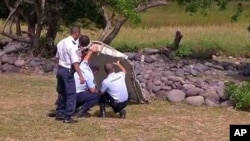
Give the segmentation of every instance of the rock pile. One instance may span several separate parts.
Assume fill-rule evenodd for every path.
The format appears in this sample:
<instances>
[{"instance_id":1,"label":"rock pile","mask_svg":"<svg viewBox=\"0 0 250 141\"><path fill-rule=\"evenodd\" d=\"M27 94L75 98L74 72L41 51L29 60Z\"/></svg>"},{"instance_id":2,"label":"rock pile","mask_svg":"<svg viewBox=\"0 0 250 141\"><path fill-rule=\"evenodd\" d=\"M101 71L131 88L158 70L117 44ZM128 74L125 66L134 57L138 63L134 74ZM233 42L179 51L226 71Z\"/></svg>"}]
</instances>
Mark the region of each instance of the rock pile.
<instances>
[{"instance_id":1,"label":"rock pile","mask_svg":"<svg viewBox=\"0 0 250 141\"><path fill-rule=\"evenodd\" d=\"M232 102L225 96L225 84L227 81L227 76L244 75L250 75L250 69L247 64L241 63L232 63L212 61L192 60L172 60L164 55L160 55L159 50L155 49L145 49L143 54L131 53L126 53L129 57L130 62L134 67L135 74L141 85L144 94L147 99L167 99L172 102L179 102L183 101L191 105L198 106L205 104L209 106L231 106ZM0 72L11 73L38 73L40 74L56 72L55 60L50 60L37 57L31 58L27 56L12 53L10 54L6 54L0 57Z\"/></svg>"},{"instance_id":2,"label":"rock pile","mask_svg":"<svg viewBox=\"0 0 250 141\"><path fill-rule=\"evenodd\" d=\"M233 77L239 75L246 74L248 70L247 64L239 63L231 63L212 61L190 60L184 60L178 61L170 59L157 53L156 49L152 50L147 50L143 51L147 53L141 55L134 53L124 53L129 56L130 62L134 67L135 74L140 83L146 98L151 99L166 99L172 102L179 102L183 101L191 105L198 106L204 104L210 106L232 106L233 104L227 97L225 93L225 83L228 82L228 77Z\"/></svg>"}]
</instances>

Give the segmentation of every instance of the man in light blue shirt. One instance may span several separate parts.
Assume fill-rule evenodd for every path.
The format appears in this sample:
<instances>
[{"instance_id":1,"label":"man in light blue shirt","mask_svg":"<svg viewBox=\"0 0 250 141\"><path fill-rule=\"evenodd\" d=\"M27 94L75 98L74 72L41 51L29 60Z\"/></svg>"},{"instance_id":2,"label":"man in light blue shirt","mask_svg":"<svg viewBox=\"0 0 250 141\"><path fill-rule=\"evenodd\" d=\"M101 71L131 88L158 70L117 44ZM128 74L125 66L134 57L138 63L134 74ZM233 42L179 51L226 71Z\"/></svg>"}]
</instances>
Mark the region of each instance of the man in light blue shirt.
<instances>
[{"instance_id":1,"label":"man in light blue shirt","mask_svg":"<svg viewBox=\"0 0 250 141\"><path fill-rule=\"evenodd\" d=\"M88 115L87 113L90 109L92 107L99 102L99 95L94 82L94 75L99 71L99 67L93 64L89 64L88 62L93 52L98 52L98 47L94 45L92 45L91 49L89 49L87 50L82 52L83 61L80 64L80 69L82 74L85 79L85 83L81 84L78 78L79 76L75 73L74 75L76 88L77 98L76 96L77 101L77 105L76 106L79 110L78 109L77 116L80 117L85 117ZM80 42L84 42L85 38L88 38L84 36L83 36L79 38L79 42L82 44L84 44Z\"/></svg>"},{"instance_id":2,"label":"man in light blue shirt","mask_svg":"<svg viewBox=\"0 0 250 141\"><path fill-rule=\"evenodd\" d=\"M127 106L128 102L128 93L126 84L125 80L126 72L125 68L117 61L116 63L112 63L114 64L109 63L104 66L105 71L108 75L106 79L103 80L101 90L100 88L100 92L102 95L99 102L100 106L100 115L101 117L105 117L106 116L105 107L105 103L106 103L113 108L114 112L117 113L119 112L120 118L125 118L126 114L125 107ZM121 71L117 73L115 73L114 69L114 65L118 66Z\"/></svg>"}]
</instances>

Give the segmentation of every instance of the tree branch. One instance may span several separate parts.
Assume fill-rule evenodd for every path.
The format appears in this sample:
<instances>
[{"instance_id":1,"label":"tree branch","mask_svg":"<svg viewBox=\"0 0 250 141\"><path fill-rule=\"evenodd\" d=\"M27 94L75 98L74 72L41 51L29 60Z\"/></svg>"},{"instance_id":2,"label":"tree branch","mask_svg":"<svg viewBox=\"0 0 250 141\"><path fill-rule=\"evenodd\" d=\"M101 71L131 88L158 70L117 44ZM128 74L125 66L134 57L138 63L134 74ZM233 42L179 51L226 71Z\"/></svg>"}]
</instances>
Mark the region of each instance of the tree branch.
<instances>
[{"instance_id":1,"label":"tree branch","mask_svg":"<svg viewBox=\"0 0 250 141\"><path fill-rule=\"evenodd\" d=\"M157 6L166 5L167 3L167 1L165 0L151 0L151 1L145 4L141 5L140 5L136 8L136 12L142 12L150 8L157 7Z\"/></svg>"},{"instance_id":2,"label":"tree branch","mask_svg":"<svg viewBox=\"0 0 250 141\"><path fill-rule=\"evenodd\" d=\"M8 16L4 25L3 30L4 31L10 19L15 13L21 4L22 2L22 0L18 0L20 1L16 2L14 8L12 8L9 4L9 0L5 0L6 6L9 8L10 12L9 16Z\"/></svg>"},{"instance_id":3,"label":"tree branch","mask_svg":"<svg viewBox=\"0 0 250 141\"><path fill-rule=\"evenodd\" d=\"M105 7L106 6L102 6L102 10L104 18L105 18L106 24L106 25L103 31L98 39L98 40L102 41L110 28L111 28L111 22L114 16L114 12L110 18L109 19L108 13Z\"/></svg>"}]
</instances>

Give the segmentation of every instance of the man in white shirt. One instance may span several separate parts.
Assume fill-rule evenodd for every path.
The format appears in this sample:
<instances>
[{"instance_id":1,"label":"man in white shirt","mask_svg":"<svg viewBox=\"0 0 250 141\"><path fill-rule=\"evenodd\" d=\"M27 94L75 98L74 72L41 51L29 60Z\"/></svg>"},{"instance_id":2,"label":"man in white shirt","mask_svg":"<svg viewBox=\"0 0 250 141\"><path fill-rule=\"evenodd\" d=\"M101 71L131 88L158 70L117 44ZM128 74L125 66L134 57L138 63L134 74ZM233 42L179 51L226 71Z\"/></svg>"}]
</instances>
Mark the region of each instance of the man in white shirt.
<instances>
[{"instance_id":1,"label":"man in white shirt","mask_svg":"<svg viewBox=\"0 0 250 141\"><path fill-rule=\"evenodd\" d=\"M70 36L60 41L57 45L57 49L56 58L58 58L58 62L59 62L58 66L57 77L57 91L59 95L58 97L58 101L56 109L56 120L63 120L64 123L74 123L78 121L73 119L70 117L74 114L76 105L76 90L74 76L74 72L77 72L78 78L81 84L83 84L85 80L81 72L79 67L79 63L80 61L78 48L77 43L77 39L79 38L80 34L80 28L76 26L75 26L71 28L70 32Z\"/></svg>"},{"instance_id":2,"label":"man in white shirt","mask_svg":"<svg viewBox=\"0 0 250 141\"><path fill-rule=\"evenodd\" d=\"M128 102L128 93L126 84L125 80L126 72L125 68L117 61L117 62L112 64L110 63L106 64L104 67L105 71L107 74L108 75L106 79L103 80L101 90L100 88L100 92L102 95L99 102L100 106L100 117L105 117L106 115L105 107L105 103L112 107L115 113L119 113L121 119L126 117L126 113L125 108L127 106ZM114 69L114 65L118 66L121 71L117 73L115 73Z\"/></svg>"}]
</instances>

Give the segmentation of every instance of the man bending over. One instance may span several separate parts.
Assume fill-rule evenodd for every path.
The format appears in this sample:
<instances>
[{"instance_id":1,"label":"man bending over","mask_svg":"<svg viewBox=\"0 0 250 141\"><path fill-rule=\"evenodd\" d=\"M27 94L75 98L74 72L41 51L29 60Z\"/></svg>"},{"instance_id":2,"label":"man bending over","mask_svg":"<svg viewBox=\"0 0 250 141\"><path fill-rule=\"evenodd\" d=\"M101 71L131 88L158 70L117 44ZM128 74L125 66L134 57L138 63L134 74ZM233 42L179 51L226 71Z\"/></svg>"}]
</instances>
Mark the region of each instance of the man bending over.
<instances>
[{"instance_id":1,"label":"man bending over","mask_svg":"<svg viewBox=\"0 0 250 141\"><path fill-rule=\"evenodd\" d=\"M124 67L117 61L116 63L110 64L112 63L105 64L104 68L106 73L108 74L107 78L103 80L102 85L100 92L102 95L99 102L100 106L100 117L106 117L105 104L106 103L114 109L112 110L116 113L119 113L121 119L126 117L126 113L125 108L127 106L128 102L128 93L125 81L126 71ZM115 73L114 69L114 65L118 66L121 71L117 73Z\"/></svg>"}]
</instances>

